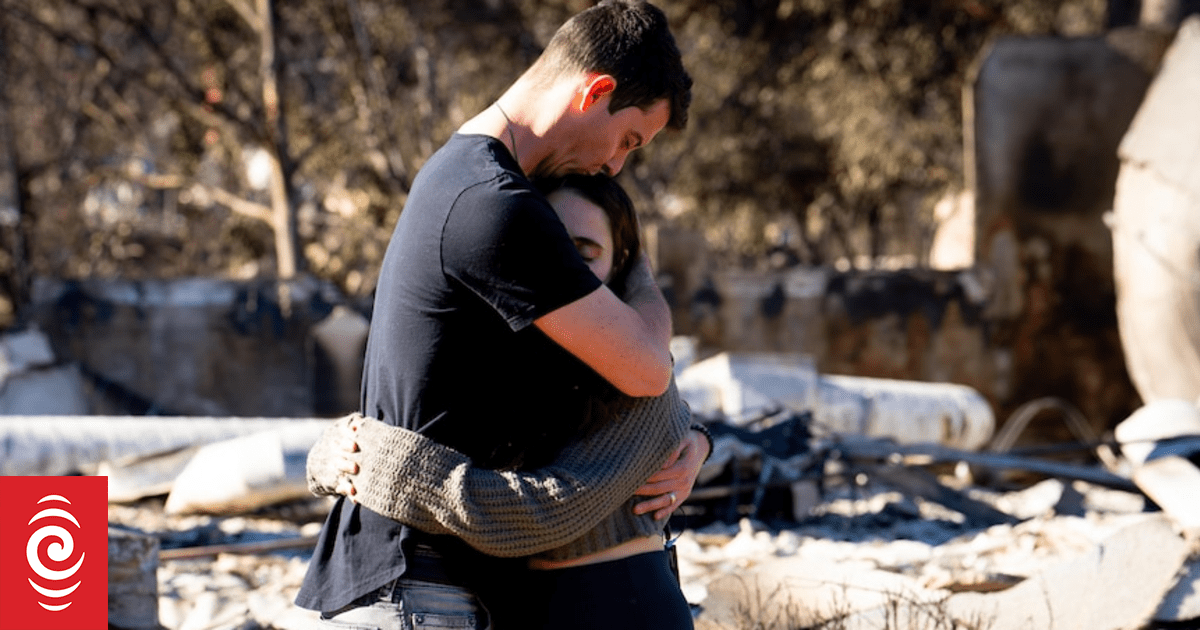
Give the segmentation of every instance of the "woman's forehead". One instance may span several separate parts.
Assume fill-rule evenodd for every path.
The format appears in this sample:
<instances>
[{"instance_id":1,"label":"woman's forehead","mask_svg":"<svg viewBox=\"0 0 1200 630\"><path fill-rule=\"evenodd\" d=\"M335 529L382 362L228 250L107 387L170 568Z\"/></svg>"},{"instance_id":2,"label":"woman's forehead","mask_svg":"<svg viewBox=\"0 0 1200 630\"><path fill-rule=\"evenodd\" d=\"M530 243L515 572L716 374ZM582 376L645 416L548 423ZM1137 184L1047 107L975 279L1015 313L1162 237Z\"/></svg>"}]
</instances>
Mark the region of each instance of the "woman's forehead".
<instances>
[{"instance_id":1,"label":"woman's forehead","mask_svg":"<svg viewBox=\"0 0 1200 630\"><path fill-rule=\"evenodd\" d=\"M572 189L560 189L549 196L550 203L569 230L586 230L590 232L601 232L605 236L611 238L609 221L607 215L601 207ZM598 234L586 234L594 238Z\"/></svg>"}]
</instances>

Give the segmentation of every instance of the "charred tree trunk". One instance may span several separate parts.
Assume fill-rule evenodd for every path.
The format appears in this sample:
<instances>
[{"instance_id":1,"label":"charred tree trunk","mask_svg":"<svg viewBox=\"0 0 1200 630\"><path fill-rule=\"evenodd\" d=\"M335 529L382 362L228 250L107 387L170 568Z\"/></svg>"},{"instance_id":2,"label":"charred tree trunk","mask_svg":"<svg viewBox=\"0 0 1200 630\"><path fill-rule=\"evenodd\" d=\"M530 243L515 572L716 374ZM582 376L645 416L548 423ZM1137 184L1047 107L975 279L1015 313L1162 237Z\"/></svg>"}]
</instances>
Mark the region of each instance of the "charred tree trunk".
<instances>
[{"instance_id":1,"label":"charred tree trunk","mask_svg":"<svg viewBox=\"0 0 1200 630\"><path fill-rule=\"evenodd\" d=\"M23 201L19 163L15 139L11 104L8 93L9 80L8 23L6 18L0 16L0 230L2 250L7 252L7 257L0 255L0 276L12 306L11 315L15 316L22 305L28 303L29 279L27 255L28 249L28 223L25 219L25 205ZM0 308L0 328L4 327L5 314Z\"/></svg>"},{"instance_id":2,"label":"charred tree trunk","mask_svg":"<svg viewBox=\"0 0 1200 630\"><path fill-rule=\"evenodd\" d=\"M257 0L260 42L260 71L262 83L262 96L267 136L270 146L267 153L271 157L272 175L269 187L278 271L279 277L284 280L292 279L299 271L300 263L296 218L292 208L289 183L291 170L286 126L282 117L283 108L279 86L279 60L277 56L275 32L276 19L273 0Z\"/></svg>"}]
</instances>

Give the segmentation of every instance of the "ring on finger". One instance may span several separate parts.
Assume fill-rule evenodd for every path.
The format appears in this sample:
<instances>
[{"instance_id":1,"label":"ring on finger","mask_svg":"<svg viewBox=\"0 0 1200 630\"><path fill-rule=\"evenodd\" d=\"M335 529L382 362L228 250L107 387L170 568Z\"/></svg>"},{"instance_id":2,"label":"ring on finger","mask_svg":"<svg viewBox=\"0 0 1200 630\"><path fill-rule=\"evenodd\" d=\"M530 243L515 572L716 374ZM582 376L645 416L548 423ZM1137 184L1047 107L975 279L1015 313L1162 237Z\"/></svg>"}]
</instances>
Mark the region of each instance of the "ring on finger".
<instances>
[{"instance_id":1,"label":"ring on finger","mask_svg":"<svg viewBox=\"0 0 1200 630\"><path fill-rule=\"evenodd\" d=\"M670 505L674 505L676 502L677 498L675 493L671 492L670 494L669 492Z\"/></svg>"}]
</instances>

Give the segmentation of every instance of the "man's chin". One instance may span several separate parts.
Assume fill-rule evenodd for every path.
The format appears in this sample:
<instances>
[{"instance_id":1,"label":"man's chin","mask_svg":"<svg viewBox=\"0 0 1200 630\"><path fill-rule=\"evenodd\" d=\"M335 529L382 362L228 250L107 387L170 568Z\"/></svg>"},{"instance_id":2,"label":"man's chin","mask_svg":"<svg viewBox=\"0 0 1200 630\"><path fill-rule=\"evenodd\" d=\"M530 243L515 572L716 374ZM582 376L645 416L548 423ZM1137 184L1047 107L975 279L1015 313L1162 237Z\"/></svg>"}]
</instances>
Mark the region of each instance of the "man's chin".
<instances>
[{"instance_id":1,"label":"man's chin","mask_svg":"<svg viewBox=\"0 0 1200 630\"><path fill-rule=\"evenodd\" d=\"M542 177L552 179L557 179L569 176L592 176L597 175L603 172L603 167L586 168L575 166L567 166L544 172L540 172L536 171L530 174L530 178L534 179Z\"/></svg>"},{"instance_id":2,"label":"man's chin","mask_svg":"<svg viewBox=\"0 0 1200 630\"><path fill-rule=\"evenodd\" d=\"M563 169L559 169L550 174L546 175L546 177L556 179L562 178L568 176L589 176L597 174L600 171L586 169L574 168L565 168Z\"/></svg>"}]
</instances>

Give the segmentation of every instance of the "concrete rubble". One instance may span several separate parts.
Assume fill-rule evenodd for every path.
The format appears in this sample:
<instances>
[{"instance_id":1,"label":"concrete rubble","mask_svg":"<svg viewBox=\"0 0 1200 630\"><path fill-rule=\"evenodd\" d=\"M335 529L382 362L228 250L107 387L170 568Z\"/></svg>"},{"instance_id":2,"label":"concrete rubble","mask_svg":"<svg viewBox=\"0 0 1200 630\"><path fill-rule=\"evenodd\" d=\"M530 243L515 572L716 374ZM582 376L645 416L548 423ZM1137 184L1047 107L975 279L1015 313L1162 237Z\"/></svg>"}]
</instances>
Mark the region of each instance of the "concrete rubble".
<instances>
[{"instance_id":1,"label":"concrete rubble","mask_svg":"<svg viewBox=\"0 0 1200 630\"><path fill-rule=\"evenodd\" d=\"M1172 400L1148 404L1116 429L1124 471L979 450L991 439L995 421L977 393L967 387L821 375L802 356L725 353L696 362L679 339L678 382L698 418L713 429L716 448L676 526L684 592L696 609L699 629L740 628L745 619L811 624L835 618L847 628L932 627L949 619L967 628L1133 628L1154 620L1176 622L1200 618L1200 554L1195 552L1195 497L1200 491L1200 470L1190 458L1200 449L1200 411L1190 401ZM0 424L4 474L106 474L110 481L110 611L113 628L311 628L314 616L291 605L329 501L306 495L303 458L329 419L48 416L7 416ZM35 334L4 338L6 376L55 363ZM1042 474L1047 479L1026 489L982 487L957 463ZM1150 474L1163 461L1188 474Z\"/></svg>"},{"instance_id":2,"label":"concrete rubble","mask_svg":"<svg viewBox=\"0 0 1200 630\"><path fill-rule=\"evenodd\" d=\"M17 333L0 336L0 415L16 415L32 413L47 414L78 415L87 413L87 402L84 394L82 380L78 367L70 365L57 365L53 351L46 336L35 328Z\"/></svg>"},{"instance_id":3,"label":"concrete rubble","mask_svg":"<svg viewBox=\"0 0 1200 630\"><path fill-rule=\"evenodd\" d=\"M175 479L164 507L171 514L196 513L244 513L265 506L308 497L305 468L308 451L328 425L328 421L311 421L300 426L264 431L205 445L195 452Z\"/></svg>"},{"instance_id":4,"label":"concrete rubble","mask_svg":"<svg viewBox=\"0 0 1200 630\"><path fill-rule=\"evenodd\" d=\"M967 503L955 503L943 495L896 490L895 478L863 465L854 474L828 477L795 522L741 519L688 527L686 519L702 520L703 514L686 517L678 544L684 592L698 609L698 628L737 628L747 617L809 623L837 617L849 628L926 627L951 619L967 628L1136 628L1156 615L1167 620L1191 619L1197 605L1195 561L1188 563L1189 541L1173 526L1169 512L1147 512L1147 502L1139 492L1052 478L1020 491L1003 492L971 486L967 481L944 477L933 482ZM311 500L304 519L171 515L159 499L147 499L140 509L113 505L113 521L159 519L145 530L190 524L199 556L165 560L159 570L159 609L163 626L190 630L221 627L310 628L313 615L289 605L300 583L323 506ZM719 434L711 466L728 467L772 460L771 446ZM262 555L238 554L238 545L271 536L290 538L309 545ZM795 453L773 466L773 474L786 480L801 476L812 453ZM180 547L180 529L158 530L169 552ZM1003 523L965 505L979 505L1008 517ZM223 543L214 557L204 557L205 547ZM296 502L259 509L260 516ZM752 488L765 478L757 476L746 481ZM719 477L708 469L709 482Z\"/></svg>"},{"instance_id":5,"label":"concrete rubble","mask_svg":"<svg viewBox=\"0 0 1200 630\"><path fill-rule=\"evenodd\" d=\"M774 555L738 559L742 566L710 582L701 628L735 628L748 611L752 617L787 616L793 625L840 617L847 628L900 628L949 627L949 619L966 628L1016 629L1041 628L1115 629L1141 627L1149 618L1156 603L1175 579L1175 572L1185 555L1185 545L1160 515L1109 515L1085 521L1071 518L1038 519L1005 531L988 530L933 546L916 541L864 542L866 549L829 555L822 542L801 537L795 549L776 547ZM1011 563L1017 554L996 545L1011 546L1011 539L1028 542L1032 536L1041 544L1063 546L1044 558L1028 551L1019 563ZM981 582L955 581L974 576L988 578L987 572L1001 574ZM965 560L984 570L976 573L960 565ZM744 529L733 541L746 538L751 529ZM705 554L694 551L693 559L706 560Z\"/></svg>"},{"instance_id":6,"label":"concrete rubble","mask_svg":"<svg viewBox=\"0 0 1200 630\"><path fill-rule=\"evenodd\" d=\"M963 452L935 442L908 446L883 435L835 434L831 445L815 435L805 459L790 457L773 464L764 449L723 443L731 438L718 432L716 455L709 465L728 466L730 459L756 459L760 470L814 470L814 452L823 448L838 455L842 476L900 493L899 504L931 521L936 511L952 511L964 530L928 547L897 565L846 562L844 557L814 558L753 531L746 523L715 557L737 548L758 549L725 570L700 593L693 584L691 596L707 603L700 628L739 628L739 620L777 617L781 628L836 618L847 628L934 627L949 620L968 628L1139 628L1150 622L1197 622L1196 524L1200 477L1194 454L1200 450L1200 412L1195 403L1176 400L1151 403L1117 427L1116 437L1125 454L1124 473L994 453ZM1036 493L982 498L980 488L963 487L963 480L914 476L920 465L955 461L1055 475L1056 497L1039 512L1014 508L1017 503L1037 503ZM937 581L913 571L915 565L936 566L937 555L991 536L1002 536L1000 547L1021 543L1010 535L1033 526L1042 530L1029 552L1069 535L1073 546L1045 559L1028 558L1020 568L989 567L973 551L974 566L944 567L948 574ZM741 361L722 359L733 382L722 384L722 391L743 394L719 400L754 400L756 380L742 377L756 373ZM1124 496L1115 509L1085 508L1084 492L1094 495ZM807 506L795 515L803 532L810 518L828 507L827 503ZM917 405L907 424L938 421L927 405ZM682 557L711 566L713 553L694 546ZM779 387L780 371L774 370L764 387ZM818 468L828 482L831 461ZM808 370L795 370L802 380L814 378ZM931 540L928 532L912 539Z\"/></svg>"},{"instance_id":7,"label":"concrete rubble","mask_svg":"<svg viewBox=\"0 0 1200 630\"><path fill-rule=\"evenodd\" d=\"M748 617L786 627L838 618L845 628L928 627L951 620L965 628L1136 628L1154 619L1175 622L1200 618L1200 561L1191 534L1197 485L1188 477L1140 474L1156 462L1173 461L1200 476L1189 456L1200 448L1200 413L1193 402L1174 400L1148 405L1118 427L1124 471L982 451L995 426L989 409L971 388L820 375L802 356L726 353L700 361L688 358L677 365L679 386L699 419L710 424L716 447L676 525L683 589L697 612L698 629L741 628ZM106 474L110 480L110 621L117 628L311 628L314 616L291 605L329 501L309 497L304 484L304 456L329 419L142 417L10 416L0 422L4 474ZM1040 474L1046 479L1027 488L979 486L958 462ZM31 336L5 342L8 372L53 362Z\"/></svg>"},{"instance_id":8,"label":"concrete rubble","mask_svg":"<svg viewBox=\"0 0 1200 630\"><path fill-rule=\"evenodd\" d=\"M1195 462L1200 460L1200 410L1191 402L1175 399L1164 399L1148 403L1116 427L1115 435L1131 465L1133 480L1149 497L1163 509L1180 529L1193 537L1200 537L1200 476L1200 471Z\"/></svg>"},{"instance_id":9,"label":"concrete rubble","mask_svg":"<svg viewBox=\"0 0 1200 630\"><path fill-rule=\"evenodd\" d=\"M1162 513L1146 512L1141 495L1076 482L1068 485L1052 479L1020 492L977 491L981 500L1023 516L1022 522L976 528L932 504L916 501L881 484L833 484L808 520L785 525L744 518L736 523L715 522L682 531L677 540L683 591L696 606L698 629L746 628L749 619L758 619L763 628L823 627L814 624L837 619L843 628L1144 628L1151 618L1177 621L1196 607L1196 558L1185 564L1190 548ZM167 629L272 628L287 630L313 628L314 614L291 606L311 555L311 539L328 504L315 500L288 503L241 516L168 515L159 498L109 508L112 523L145 531L164 542L157 573L159 622ZM296 547L255 554L241 551L269 541L298 541ZM1061 514L1056 510L1083 504L1082 515Z\"/></svg>"}]
</instances>

